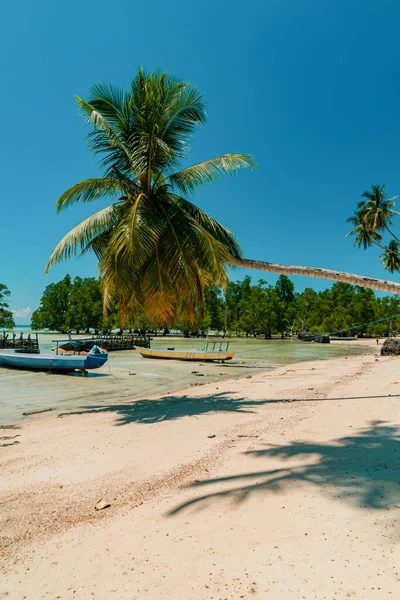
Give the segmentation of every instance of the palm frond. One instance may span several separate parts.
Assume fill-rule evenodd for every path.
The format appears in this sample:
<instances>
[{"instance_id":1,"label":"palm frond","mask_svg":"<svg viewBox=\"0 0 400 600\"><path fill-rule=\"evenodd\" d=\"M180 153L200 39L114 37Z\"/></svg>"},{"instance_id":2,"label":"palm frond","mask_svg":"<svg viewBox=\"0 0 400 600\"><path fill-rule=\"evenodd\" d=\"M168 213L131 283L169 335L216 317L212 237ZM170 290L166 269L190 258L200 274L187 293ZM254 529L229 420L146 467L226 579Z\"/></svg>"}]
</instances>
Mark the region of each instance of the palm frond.
<instances>
[{"instance_id":1,"label":"palm frond","mask_svg":"<svg viewBox=\"0 0 400 600\"><path fill-rule=\"evenodd\" d=\"M66 235L62 239L53 250L48 261L45 271L47 273L50 267L65 259L77 254L79 249L82 251L98 236L108 229L112 228L118 217L118 212L115 205L110 205L87 218L76 226Z\"/></svg>"},{"instance_id":2,"label":"palm frond","mask_svg":"<svg viewBox=\"0 0 400 600\"><path fill-rule=\"evenodd\" d=\"M131 263L129 255L123 254L116 256L111 250L110 252L108 244L99 261L98 267L103 293L103 304L105 312L118 301L121 305L122 312L121 316L124 317L124 311L137 309L141 310L142 308L140 301L140 269L134 269Z\"/></svg>"},{"instance_id":3,"label":"palm frond","mask_svg":"<svg viewBox=\"0 0 400 600\"><path fill-rule=\"evenodd\" d=\"M118 179L121 183L121 189L127 193L127 194L131 193L131 195L136 196L140 193L141 189L137 182L131 178L126 176L125 174L119 171L116 167L112 167L111 170L112 177Z\"/></svg>"},{"instance_id":4,"label":"palm frond","mask_svg":"<svg viewBox=\"0 0 400 600\"><path fill-rule=\"evenodd\" d=\"M346 237L355 236L355 240L354 245L366 249L370 246L375 243L379 245L383 237L374 228L369 221L364 218L362 211L359 210L351 217L346 220L354 225L353 229L346 234Z\"/></svg>"},{"instance_id":5,"label":"palm frond","mask_svg":"<svg viewBox=\"0 0 400 600\"><path fill-rule=\"evenodd\" d=\"M106 120L107 124L111 125L113 129L117 131L124 128L127 123L125 107L129 101L129 93L126 91L110 84L95 84L90 89L90 94L88 104Z\"/></svg>"},{"instance_id":6,"label":"palm frond","mask_svg":"<svg viewBox=\"0 0 400 600\"><path fill-rule=\"evenodd\" d=\"M82 248L81 253L82 256L92 251L95 255L99 262L102 258L108 245L113 229L113 227L109 227L111 228L105 230L90 241L87 245Z\"/></svg>"},{"instance_id":7,"label":"palm frond","mask_svg":"<svg viewBox=\"0 0 400 600\"><path fill-rule=\"evenodd\" d=\"M122 171L129 171L133 170L132 159L128 148L123 138L119 133L118 129L115 129L115 123L111 124L104 115L91 104L76 95L76 100L85 119L95 127L88 135L89 147L95 154L103 154L104 156L101 162L102 168L111 167L115 167Z\"/></svg>"},{"instance_id":8,"label":"palm frond","mask_svg":"<svg viewBox=\"0 0 400 600\"><path fill-rule=\"evenodd\" d=\"M143 303L144 313L159 323L167 323L172 320L175 315L178 299L176 289L168 271L165 267L163 257L157 248L155 253L141 274L141 291L144 302Z\"/></svg>"},{"instance_id":9,"label":"palm frond","mask_svg":"<svg viewBox=\"0 0 400 600\"><path fill-rule=\"evenodd\" d=\"M200 226L193 217L176 205L163 201L152 207L143 195L120 219L101 259L100 266L106 303L112 303L116 297L123 300L124 306L134 306L144 311L146 315L159 322L168 323L176 312L178 303L187 316L188 320L193 319L196 313L196 308L202 306L205 285L212 283L223 285L227 282L225 263L229 261L231 255L228 249ZM154 227L158 222L157 231L154 238ZM156 209L160 211L158 215L153 214ZM150 221L153 226L149 228Z\"/></svg>"},{"instance_id":10,"label":"palm frond","mask_svg":"<svg viewBox=\"0 0 400 600\"><path fill-rule=\"evenodd\" d=\"M81 181L69 189L60 196L56 202L56 210L59 212L77 202L88 203L103 197L115 198L129 191L127 183L116 178L107 177L101 178L93 178Z\"/></svg>"},{"instance_id":11,"label":"palm frond","mask_svg":"<svg viewBox=\"0 0 400 600\"><path fill-rule=\"evenodd\" d=\"M223 282L226 275L224 264L229 253L226 247L205 231L193 217L175 205L166 204L162 206L166 223L165 231L160 241L160 246L165 267L176 284L182 297L196 297L199 290L199 272L201 271L207 280L215 278Z\"/></svg>"},{"instance_id":12,"label":"palm frond","mask_svg":"<svg viewBox=\"0 0 400 600\"><path fill-rule=\"evenodd\" d=\"M116 256L125 255L129 257L132 264L137 268L143 265L146 260L153 254L156 248L161 234L163 230L163 224L157 209L152 200L142 193L135 200L130 206L128 206L119 220L118 226L110 240L109 246L108 250Z\"/></svg>"},{"instance_id":13,"label":"palm frond","mask_svg":"<svg viewBox=\"0 0 400 600\"><path fill-rule=\"evenodd\" d=\"M218 285L222 284L226 276L225 264L229 261L231 256L230 249L224 244L220 242L187 213L178 207L168 206L169 221L170 225L166 230L167 242L163 253L163 257L173 278L177 278L181 275L185 277L192 277L192 273L187 275L193 264L211 279L218 281ZM185 283L182 279L182 286L195 288L194 279ZM174 237L170 239L172 230L174 230ZM182 269L185 263L186 270Z\"/></svg>"},{"instance_id":14,"label":"palm frond","mask_svg":"<svg viewBox=\"0 0 400 600\"><path fill-rule=\"evenodd\" d=\"M180 82L176 80L169 79L166 97L166 108L165 115L166 121L165 130L179 129L183 129L186 134L188 130L193 131L193 127L205 123L207 117L206 106L203 95L197 86L194 86L187 82Z\"/></svg>"},{"instance_id":15,"label":"palm frond","mask_svg":"<svg viewBox=\"0 0 400 600\"><path fill-rule=\"evenodd\" d=\"M195 221L218 241L228 247L231 255L236 258L241 258L242 254L242 249L234 234L227 228L211 217L204 211L186 199L174 194L169 194L172 201L181 209L190 215Z\"/></svg>"},{"instance_id":16,"label":"palm frond","mask_svg":"<svg viewBox=\"0 0 400 600\"><path fill-rule=\"evenodd\" d=\"M141 131L143 132L134 132L131 136L129 140L131 147L131 153L132 163L135 167L135 175L139 178L146 176L147 191L149 191L155 174L163 170L171 164L175 164L176 158L174 151L167 143L154 132Z\"/></svg>"},{"instance_id":17,"label":"palm frond","mask_svg":"<svg viewBox=\"0 0 400 600\"><path fill-rule=\"evenodd\" d=\"M184 193L192 191L197 187L206 183L210 183L218 179L224 174L232 175L240 169L248 167L252 169L256 169L256 164L254 158L249 154L240 154L232 153L220 156L201 162L180 171L169 176L168 180L175 188Z\"/></svg>"},{"instance_id":18,"label":"palm frond","mask_svg":"<svg viewBox=\"0 0 400 600\"><path fill-rule=\"evenodd\" d=\"M196 87L186 82L181 82L174 79L165 72L148 75L141 69L131 85L130 112L129 126L130 130L129 146L135 165L138 165L138 172L151 174L153 172L169 171L178 164L179 159L185 155L189 148L189 139L195 127L205 121L205 103L202 95Z\"/></svg>"},{"instance_id":19,"label":"palm frond","mask_svg":"<svg viewBox=\"0 0 400 600\"><path fill-rule=\"evenodd\" d=\"M196 127L205 123L207 117L206 106L203 95L198 88L187 83L174 81L169 83L169 88L165 103L164 120L164 124L162 132L162 137L166 143L170 146L178 157L185 157L190 148L189 141Z\"/></svg>"}]
</instances>

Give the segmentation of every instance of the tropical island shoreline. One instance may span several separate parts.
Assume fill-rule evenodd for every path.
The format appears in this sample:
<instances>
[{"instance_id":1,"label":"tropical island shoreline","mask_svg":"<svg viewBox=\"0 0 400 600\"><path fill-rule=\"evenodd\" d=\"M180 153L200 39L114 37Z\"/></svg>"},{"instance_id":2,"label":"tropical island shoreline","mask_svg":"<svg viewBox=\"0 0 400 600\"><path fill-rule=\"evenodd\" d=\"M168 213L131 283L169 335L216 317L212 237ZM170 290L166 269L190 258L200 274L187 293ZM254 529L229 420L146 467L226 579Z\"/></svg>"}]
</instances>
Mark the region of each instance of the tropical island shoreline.
<instances>
[{"instance_id":1,"label":"tropical island shoreline","mask_svg":"<svg viewBox=\"0 0 400 600\"><path fill-rule=\"evenodd\" d=\"M8 476L2 479L0 492L1 572L0 597L9 598L93 598L97 600L143 598L269 598L271 593L278 599L349 597L369 598L398 597L400 581L396 568L399 506L399 474L398 375L399 359L370 354L300 363L133 402L118 402L99 411L86 409L60 415L48 413L23 423L21 429L1 430L0 471Z\"/></svg>"}]
</instances>

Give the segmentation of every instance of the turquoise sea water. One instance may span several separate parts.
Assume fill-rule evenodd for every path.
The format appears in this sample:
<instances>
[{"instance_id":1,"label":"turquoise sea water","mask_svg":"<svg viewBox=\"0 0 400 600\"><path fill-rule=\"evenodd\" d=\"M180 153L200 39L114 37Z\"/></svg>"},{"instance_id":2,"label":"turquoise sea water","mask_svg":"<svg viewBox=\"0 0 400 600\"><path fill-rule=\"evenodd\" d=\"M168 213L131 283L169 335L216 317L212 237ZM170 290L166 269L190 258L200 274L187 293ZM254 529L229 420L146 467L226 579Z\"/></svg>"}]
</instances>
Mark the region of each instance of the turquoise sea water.
<instances>
[{"instance_id":1,"label":"turquoise sea water","mask_svg":"<svg viewBox=\"0 0 400 600\"><path fill-rule=\"evenodd\" d=\"M84 377L80 374L54 374L4 369L0 369L0 422L22 419L22 412L48 407L58 411L68 411L91 406L104 406L118 402L160 394L186 388L195 383L202 383L248 375L257 371L271 369L281 365L308 360L319 360L343 356L357 355L372 351L367 347L348 344L326 344L304 343L294 340L233 339L229 346L237 351L234 360L223 364L143 359L136 351L113 352L109 356L109 360L103 368L90 373L88 377ZM153 338L152 347L174 347L178 349L201 349L204 341L199 339L163 338ZM53 334L39 334L41 352L50 351L53 339L65 339L65 336ZM199 371L205 375L200 377L192 371ZM15 329L28 331L28 327Z\"/></svg>"}]
</instances>

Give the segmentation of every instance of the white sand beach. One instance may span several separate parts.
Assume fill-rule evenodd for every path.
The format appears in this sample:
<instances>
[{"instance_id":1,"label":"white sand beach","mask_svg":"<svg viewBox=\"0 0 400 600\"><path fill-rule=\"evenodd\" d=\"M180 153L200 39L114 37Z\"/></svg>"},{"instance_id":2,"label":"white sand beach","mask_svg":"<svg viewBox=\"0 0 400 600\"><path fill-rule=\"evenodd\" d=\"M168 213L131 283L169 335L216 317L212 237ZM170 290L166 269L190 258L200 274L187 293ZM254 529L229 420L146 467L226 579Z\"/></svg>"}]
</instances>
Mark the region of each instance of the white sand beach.
<instances>
[{"instance_id":1,"label":"white sand beach","mask_svg":"<svg viewBox=\"0 0 400 600\"><path fill-rule=\"evenodd\" d=\"M32 418L19 429L0 430L0 518L1 562L0 597L15 600L63 599L128 600L136 599L213 600L261 598L279 600L367 598L400 598L400 531L398 526L400 501L400 359L368 355L287 365L276 370L200 386L144 400L125 401L93 409L87 408L60 417L58 412ZM100 498L111 505L103 510L94 510Z\"/></svg>"}]
</instances>

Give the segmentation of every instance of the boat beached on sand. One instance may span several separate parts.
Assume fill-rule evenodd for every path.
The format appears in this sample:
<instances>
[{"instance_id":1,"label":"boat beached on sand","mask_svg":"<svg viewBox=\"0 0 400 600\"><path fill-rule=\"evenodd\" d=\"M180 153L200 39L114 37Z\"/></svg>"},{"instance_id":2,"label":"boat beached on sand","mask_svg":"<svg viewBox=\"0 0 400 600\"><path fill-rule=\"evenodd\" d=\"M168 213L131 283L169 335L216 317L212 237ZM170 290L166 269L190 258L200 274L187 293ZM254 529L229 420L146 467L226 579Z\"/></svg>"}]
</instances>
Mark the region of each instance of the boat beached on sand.
<instances>
[{"instance_id":1,"label":"boat beached on sand","mask_svg":"<svg viewBox=\"0 0 400 600\"><path fill-rule=\"evenodd\" d=\"M235 350L229 350L229 342L225 344L225 348L223 348L223 344L221 341L218 345L215 341L212 345L207 342L202 350L177 350L174 348L136 348L136 351L140 353L144 358L165 359L170 359L190 361L222 361L231 360L235 354Z\"/></svg>"},{"instance_id":2,"label":"boat beached on sand","mask_svg":"<svg viewBox=\"0 0 400 600\"><path fill-rule=\"evenodd\" d=\"M68 372L79 371L86 373L87 371L99 368L105 364L108 358L108 354L102 351L98 346L94 346L89 352L84 354L75 351L58 353L58 345L62 341L56 341L57 346L54 352L50 353L30 352L22 352L8 349L0 351L0 367L15 368L30 370L36 370L54 372Z\"/></svg>"}]
</instances>

